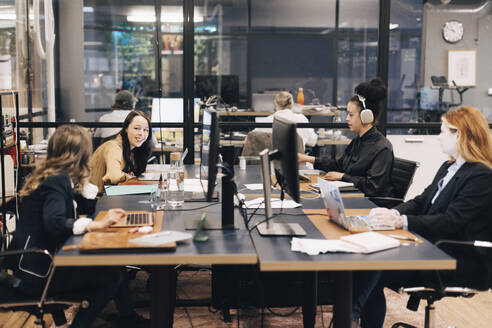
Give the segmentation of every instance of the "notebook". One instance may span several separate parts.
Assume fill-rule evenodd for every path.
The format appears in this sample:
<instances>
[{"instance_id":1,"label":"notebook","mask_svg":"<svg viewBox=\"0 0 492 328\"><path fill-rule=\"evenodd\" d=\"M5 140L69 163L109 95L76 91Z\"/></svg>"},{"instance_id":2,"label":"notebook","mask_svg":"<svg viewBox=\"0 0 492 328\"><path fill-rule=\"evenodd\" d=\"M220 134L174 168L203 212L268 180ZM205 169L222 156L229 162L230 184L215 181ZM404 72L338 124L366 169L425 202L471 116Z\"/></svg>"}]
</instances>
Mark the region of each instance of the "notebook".
<instances>
[{"instance_id":1,"label":"notebook","mask_svg":"<svg viewBox=\"0 0 492 328\"><path fill-rule=\"evenodd\" d=\"M326 210L331 220L343 228L352 232L359 232L373 230L395 230L395 227L385 226L379 226L371 225L367 216L359 215L354 215L348 216L346 215L340 191L336 184L330 182L320 178L318 178L318 183Z\"/></svg>"}]
</instances>

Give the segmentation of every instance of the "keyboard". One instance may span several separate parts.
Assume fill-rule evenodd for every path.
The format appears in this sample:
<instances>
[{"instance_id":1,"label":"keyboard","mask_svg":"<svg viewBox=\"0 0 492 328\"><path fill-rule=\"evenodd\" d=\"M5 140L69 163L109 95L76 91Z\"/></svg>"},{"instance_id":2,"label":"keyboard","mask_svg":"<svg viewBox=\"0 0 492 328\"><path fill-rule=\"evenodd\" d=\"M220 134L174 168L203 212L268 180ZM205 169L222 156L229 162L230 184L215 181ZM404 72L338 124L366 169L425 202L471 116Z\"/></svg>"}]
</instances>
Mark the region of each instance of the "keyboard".
<instances>
[{"instance_id":1,"label":"keyboard","mask_svg":"<svg viewBox=\"0 0 492 328\"><path fill-rule=\"evenodd\" d=\"M122 227L145 226L150 226L154 224L153 215L153 213L145 211L130 211L132 212L127 211L127 216L111 227Z\"/></svg>"}]
</instances>

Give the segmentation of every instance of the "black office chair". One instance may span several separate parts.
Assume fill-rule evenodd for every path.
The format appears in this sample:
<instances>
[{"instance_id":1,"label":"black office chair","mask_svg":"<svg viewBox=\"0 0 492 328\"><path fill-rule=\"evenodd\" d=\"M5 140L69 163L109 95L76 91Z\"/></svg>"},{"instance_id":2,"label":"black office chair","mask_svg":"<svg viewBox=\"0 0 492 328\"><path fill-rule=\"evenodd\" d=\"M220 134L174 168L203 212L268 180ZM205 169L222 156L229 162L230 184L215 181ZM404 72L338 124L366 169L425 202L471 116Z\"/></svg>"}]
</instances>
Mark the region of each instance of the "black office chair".
<instances>
[{"instance_id":1,"label":"black office chair","mask_svg":"<svg viewBox=\"0 0 492 328\"><path fill-rule=\"evenodd\" d=\"M426 300L427 304L425 310L424 328L435 328L435 310L434 303L445 297L462 297L469 298L480 292L481 290L464 287L447 287L443 285L439 278L439 282L438 286L434 288L426 287L400 288L399 293L405 293L410 296L407 304L407 308L413 311L417 311L421 300ZM492 243L484 241L461 241L444 240L436 242L436 246L442 244L450 244L468 246L492 248ZM401 327L406 328L418 328L414 326L400 321L392 325L392 328L397 328ZM439 277L439 272L437 272L437 276Z\"/></svg>"},{"instance_id":2,"label":"black office chair","mask_svg":"<svg viewBox=\"0 0 492 328\"><path fill-rule=\"evenodd\" d=\"M403 202L409 188L413 180L414 175L416 170L420 165L420 163L400 158L394 158L392 173L391 175L393 188L393 197L370 197L370 200L379 206L391 208Z\"/></svg>"},{"instance_id":3,"label":"black office chair","mask_svg":"<svg viewBox=\"0 0 492 328\"><path fill-rule=\"evenodd\" d=\"M0 310L13 311L24 311L36 316L35 324L41 327L45 328L44 314L47 313L52 315L54 321L57 326L62 325L66 323L64 309L74 305L79 305L83 308L87 308L88 302L69 295L55 296L48 295L48 291L55 269L52 256L47 250L35 249L27 249L23 250L0 251ZM13 261L8 261L7 257L16 257L26 254L36 254L40 256L47 256L50 260L50 265L48 271L41 277L46 277L46 282L41 295L37 297L25 294L20 291L19 286L22 280L10 274L12 271Z\"/></svg>"}]
</instances>

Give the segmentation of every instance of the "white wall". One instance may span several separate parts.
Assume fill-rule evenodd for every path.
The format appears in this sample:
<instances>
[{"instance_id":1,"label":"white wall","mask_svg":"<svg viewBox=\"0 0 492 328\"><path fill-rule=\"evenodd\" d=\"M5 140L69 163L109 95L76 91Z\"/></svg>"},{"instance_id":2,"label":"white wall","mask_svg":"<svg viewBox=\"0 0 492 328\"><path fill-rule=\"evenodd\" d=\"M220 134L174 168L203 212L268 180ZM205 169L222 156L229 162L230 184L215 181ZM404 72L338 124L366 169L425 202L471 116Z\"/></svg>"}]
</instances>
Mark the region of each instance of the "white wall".
<instances>
[{"instance_id":1,"label":"white wall","mask_svg":"<svg viewBox=\"0 0 492 328\"><path fill-rule=\"evenodd\" d=\"M410 187L405 200L411 199L423 192L423 191L432 181L437 171L444 161L450 158L442 152L442 151L436 135L388 135L387 137L392 144L395 157L416 161L420 163L420 167L417 168L412 185ZM416 143L412 142L408 142L408 139L412 140L421 140L421 142Z\"/></svg>"}]
</instances>

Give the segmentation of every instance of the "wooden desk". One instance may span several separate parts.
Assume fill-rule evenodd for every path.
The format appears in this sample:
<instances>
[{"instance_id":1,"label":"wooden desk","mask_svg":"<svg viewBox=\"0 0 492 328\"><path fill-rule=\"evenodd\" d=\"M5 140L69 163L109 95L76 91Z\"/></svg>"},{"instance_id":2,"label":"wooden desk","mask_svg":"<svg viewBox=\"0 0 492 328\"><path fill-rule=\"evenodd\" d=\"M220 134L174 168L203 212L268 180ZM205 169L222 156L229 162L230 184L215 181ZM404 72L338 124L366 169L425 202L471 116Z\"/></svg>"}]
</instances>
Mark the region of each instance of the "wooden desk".
<instances>
[{"instance_id":1,"label":"wooden desk","mask_svg":"<svg viewBox=\"0 0 492 328\"><path fill-rule=\"evenodd\" d=\"M77 249L63 250L56 254L54 262L56 266L101 266L146 265L151 266L152 277L151 300L151 327L172 327L174 305L176 297L176 278L174 267L179 264L212 265L216 264L245 265L253 265L257 263L256 253L248 232L241 220L237 220L241 230L223 231L219 230L203 232L210 237L206 243L195 243L190 240L178 243L176 250L167 252L159 251L146 252L142 251L100 252L82 253ZM162 229L184 231L184 221L188 218L193 218L206 211L210 217L220 216L221 210L220 203L198 211L191 211L190 209L202 207L204 202L187 203L183 206L190 211L165 211ZM103 197L98 201L96 212L113 207L119 207L129 210L148 210L150 205L144 201L149 199L148 195L130 195L124 196ZM65 245L80 245L82 236L71 236ZM235 219L240 219L240 215L236 212Z\"/></svg>"},{"instance_id":2,"label":"wooden desk","mask_svg":"<svg viewBox=\"0 0 492 328\"><path fill-rule=\"evenodd\" d=\"M305 327L313 327L316 310L317 290L317 271L333 271L335 278L334 327L350 327L352 300L352 272L363 270L429 270L433 269L450 270L455 269L456 261L431 243L423 239L421 244L401 247L370 254L351 254L335 253L313 256L289 250L291 238L285 237L261 237L256 229L250 233L258 255L260 270L264 272L275 271L286 272L299 271L305 273L305 294L303 298L303 318ZM307 233L307 238L324 238L323 234L318 230L311 220L298 216L279 215L274 219L284 222L300 223ZM360 197L344 197L344 204L347 211L355 210L368 212L375 205L368 200ZM240 183L261 183L259 168L250 167L245 171L235 171ZM302 199L304 209L324 209L321 199ZM301 214L301 209L283 209L284 213ZM260 214L253 218L250 227L264 219ZM278 209L274 209L274 213L278 213ZM333 230L339 228L332 225Z\"/></svg>"}]
</instances>

